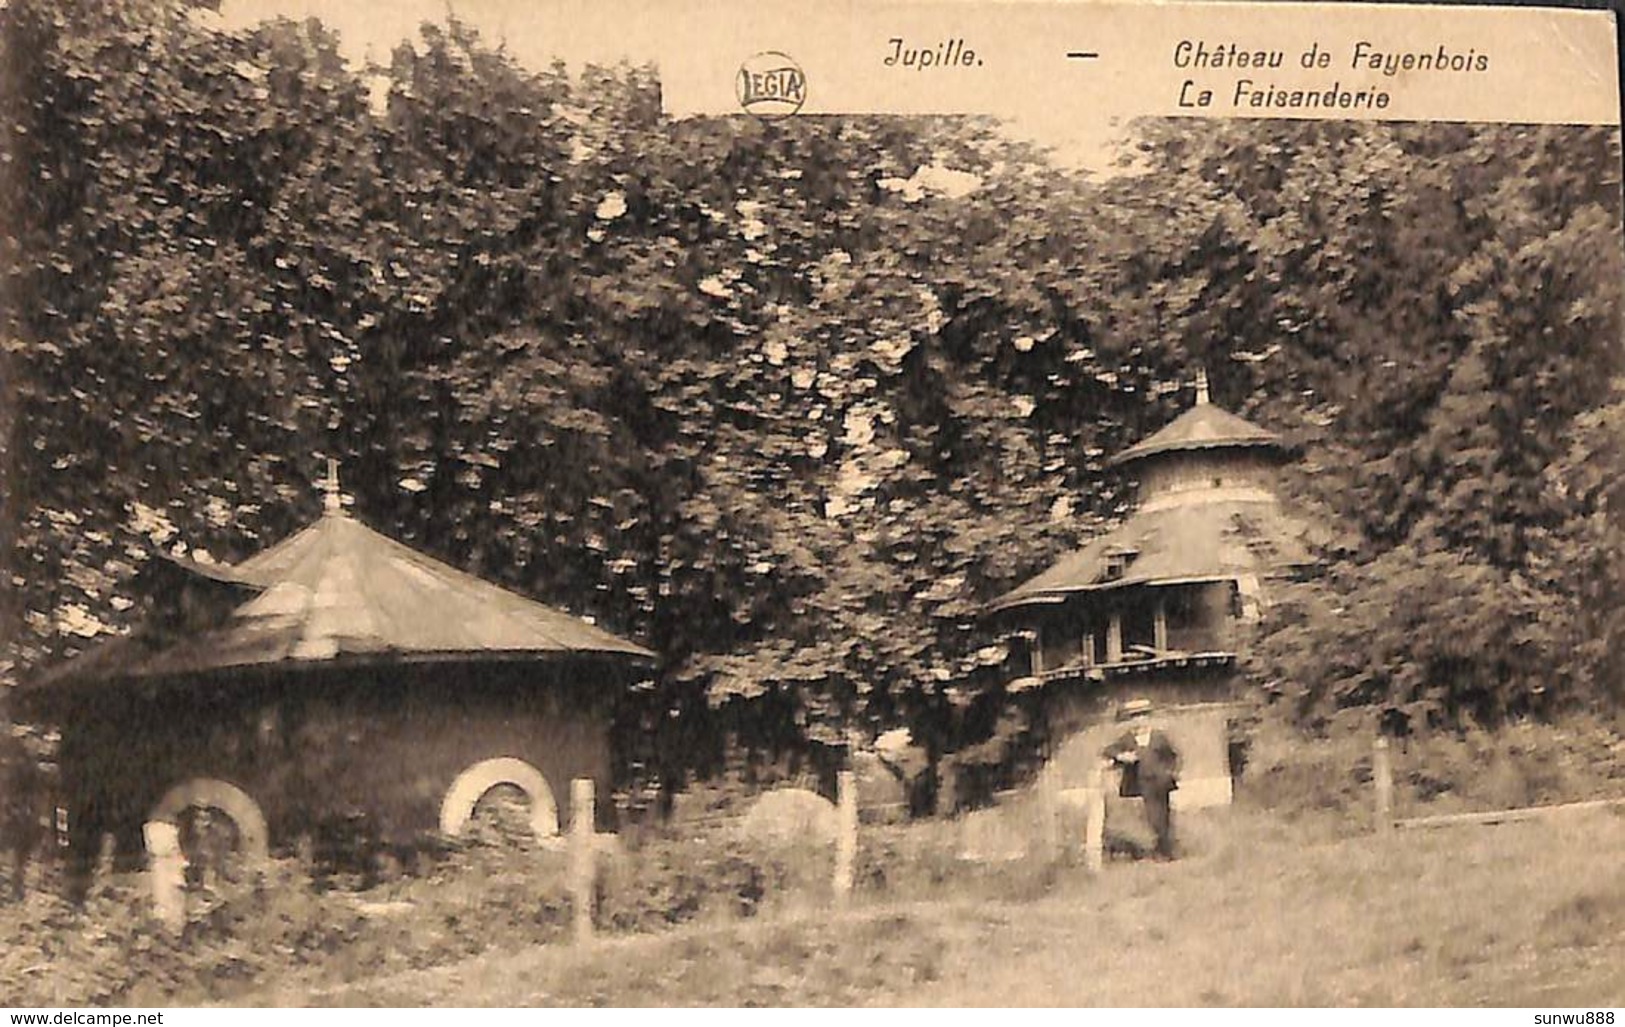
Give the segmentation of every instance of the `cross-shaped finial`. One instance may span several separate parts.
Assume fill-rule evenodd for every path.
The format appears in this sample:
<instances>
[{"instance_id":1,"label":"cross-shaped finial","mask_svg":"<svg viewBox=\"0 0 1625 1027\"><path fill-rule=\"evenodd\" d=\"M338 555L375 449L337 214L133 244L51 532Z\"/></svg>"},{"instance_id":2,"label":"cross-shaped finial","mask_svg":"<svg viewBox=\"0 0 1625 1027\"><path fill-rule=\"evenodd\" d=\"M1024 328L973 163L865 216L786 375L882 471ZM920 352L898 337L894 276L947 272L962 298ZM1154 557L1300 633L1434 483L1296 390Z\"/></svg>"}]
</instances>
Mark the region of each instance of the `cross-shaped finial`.
<instances>
[{"instance_id":1,"label":"cross-shaped finial","mask_svg":"<svg viewBox=\"0 0 1625 1027\"><path fill-rule=\"evenodd\" d=\"M1199 406L1208 404L1210 400L1208 382L1205 368L1199 367L1196 372L1195 391L1196 389L1195 404Z\"/></svg>"},{"instance_id":2,"label":"cross-shaped finial","mask_svg":"<svg viewBox=\"0 0 1625 1027\"><path fill-rule=\"evenodd\" d=\"M329 512L336 512L341 510L342 506L338 469L338 462L336 458L329 457L327 461L327 475L324 484L324 509Z\"/></svg>"}]
</instances>

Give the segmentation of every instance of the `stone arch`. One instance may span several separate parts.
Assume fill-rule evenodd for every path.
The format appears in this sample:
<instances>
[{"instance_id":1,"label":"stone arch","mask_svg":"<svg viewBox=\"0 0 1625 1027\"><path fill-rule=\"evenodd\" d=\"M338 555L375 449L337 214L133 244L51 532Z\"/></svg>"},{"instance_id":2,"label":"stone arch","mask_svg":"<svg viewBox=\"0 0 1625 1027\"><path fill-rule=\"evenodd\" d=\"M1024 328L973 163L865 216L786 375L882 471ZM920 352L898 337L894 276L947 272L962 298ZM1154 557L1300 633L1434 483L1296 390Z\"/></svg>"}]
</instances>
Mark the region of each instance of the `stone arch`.
<instances>
[{"instance_id":1,"label":"stone arch","mask_svg":"<svg viewBox=\"0 0 1625 1027\"><path fill-rule=\"evenodd\" d=\"M149 813L148 821L178 826L180 814L193 806L217 809L226 814L236 825L240 849L244 857L255 862L268 859L268 826L263 813L257 803L241 789L223 780L208 778L192 778L169 789Z\"/></svg>"},{"instance_id":2,"label":"stone arch","mask_svg":"<svg viewBox=\"0 0 1625 1027\"><path fill-rule=\"evenodd\" d=\"M530 826L536 838L543 839L557 835L559 829L557 808L553 793L544 776L532 765L514 757L499 757L478 762L460 773L445 795L440 812L440 832L449 837L459 837L466 827L480 799L491 789L500 785L513 785L525 793L531 804Z\"/></svg>"}]
</instances>

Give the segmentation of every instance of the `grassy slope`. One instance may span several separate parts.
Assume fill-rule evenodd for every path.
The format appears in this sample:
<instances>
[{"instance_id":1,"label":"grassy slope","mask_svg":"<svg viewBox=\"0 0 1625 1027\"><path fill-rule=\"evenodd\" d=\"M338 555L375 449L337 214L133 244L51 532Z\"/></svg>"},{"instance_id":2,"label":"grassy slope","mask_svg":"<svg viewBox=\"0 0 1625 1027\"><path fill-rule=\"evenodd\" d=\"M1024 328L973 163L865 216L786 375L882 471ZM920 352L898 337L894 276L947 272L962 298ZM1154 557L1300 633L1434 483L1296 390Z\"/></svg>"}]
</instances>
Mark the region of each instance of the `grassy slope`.
<instances>
[{"instance_id":1,"label":"grassy slope","mask_svg":"<svg viewBox=\"0 0 1625 1027\"><path fill-rule=\"evenodd\" d=\"M1337 839L1238 810L1224 823L1189 823L1192 855L1176 865L1113 864L1099 880L1067 870L1047 893L1035 898L925 901L884 907L859 904L847 914L682 929L665 935L606 940L586 949L541 947L314 993L292 984L250 998L257 1002L390 1005L823 1005L1478 1005L1596 1006L1625 1004L1625 815L1577 812L1539 822Z\"/></svg>"}]
</instances>

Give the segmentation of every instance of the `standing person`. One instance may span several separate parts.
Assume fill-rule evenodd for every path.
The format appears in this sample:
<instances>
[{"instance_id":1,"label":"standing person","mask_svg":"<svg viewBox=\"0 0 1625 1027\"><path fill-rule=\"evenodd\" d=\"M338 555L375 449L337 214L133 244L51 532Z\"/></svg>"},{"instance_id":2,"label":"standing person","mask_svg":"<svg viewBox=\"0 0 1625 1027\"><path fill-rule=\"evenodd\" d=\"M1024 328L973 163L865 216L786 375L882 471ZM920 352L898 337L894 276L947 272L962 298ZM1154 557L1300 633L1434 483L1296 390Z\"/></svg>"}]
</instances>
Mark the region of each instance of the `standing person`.
<instances>
[{"instance_id":1,"label":"standing person","mask_svg":"<svg viewBox=\"0 0 1625 1027\"><path fill-rule=\"evenodd\" d=\"M1155 838L1155 856L1160 860L1174 859L1174 839L1170 802L1171 791L1177 790L1180 765L1179 753L1165 733L1151 726L1152 703L1144 699L1135 699L1123 704L1116 716L1129 727L1122 736L1104 750L1104 755L1122 767L1120 794L1124 796L1140 796L1143 800L1147 822Z\"/></svg>"}]
</instances>

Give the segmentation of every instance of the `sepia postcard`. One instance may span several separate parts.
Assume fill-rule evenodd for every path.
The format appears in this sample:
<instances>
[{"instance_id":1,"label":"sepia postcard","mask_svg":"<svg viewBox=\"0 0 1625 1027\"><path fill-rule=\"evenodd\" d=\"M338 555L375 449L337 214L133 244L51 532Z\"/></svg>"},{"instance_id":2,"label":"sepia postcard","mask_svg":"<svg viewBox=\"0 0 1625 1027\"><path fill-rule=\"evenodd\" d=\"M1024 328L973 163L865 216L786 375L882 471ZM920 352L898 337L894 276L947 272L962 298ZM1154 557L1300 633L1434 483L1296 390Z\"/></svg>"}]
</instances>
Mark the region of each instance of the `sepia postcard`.
<instances>
[{"instance_id":1,"label":"sepia postcard","mask_svg":"<svg viewBox=\"0 0 1625 1027\"><path fill-rule=\"evenodd\" d=\"M609 0L0 0L0 1005L46 1023L191 1023L202 1008L467 1007L991 1007L1221 1009L1515 1008L1523 1023L1613 1024L1625 982L1625 242L1617 18L1607 9L1332 3Z\"/></svg>"}]
</instances>

